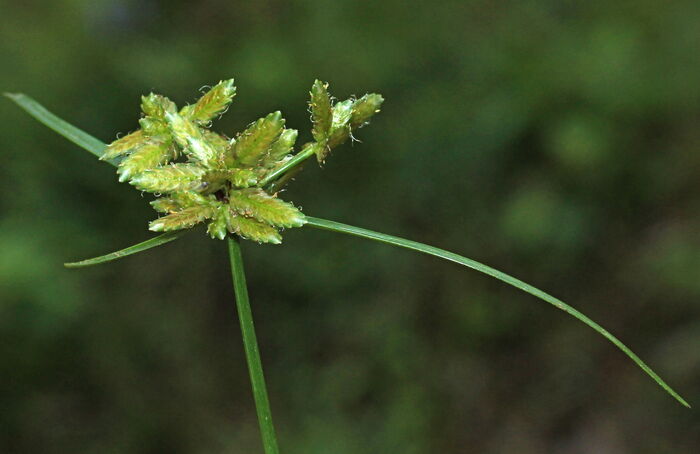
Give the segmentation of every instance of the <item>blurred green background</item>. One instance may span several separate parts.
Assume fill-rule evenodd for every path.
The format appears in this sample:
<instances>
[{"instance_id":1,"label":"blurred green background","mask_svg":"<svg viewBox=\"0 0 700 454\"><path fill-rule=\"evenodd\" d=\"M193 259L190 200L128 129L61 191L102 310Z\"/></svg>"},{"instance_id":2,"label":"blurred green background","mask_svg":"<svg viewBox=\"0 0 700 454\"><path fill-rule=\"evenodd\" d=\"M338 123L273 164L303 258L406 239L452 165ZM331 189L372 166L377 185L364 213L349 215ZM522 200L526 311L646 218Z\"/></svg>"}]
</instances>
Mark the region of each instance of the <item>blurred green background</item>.
<instances>
[{"instance_id":1,"label":"blurred green background","mask_svg":"<svg viewBox=\"0 0 700 454\"><path fill-rule=\"evenodd\" d=\"M602 323L634 349L692 403L700 403L700 1L512 1L229 1L81 0L0 2L0 90L30 94L56 113L107 142L137 127L139 96L154 89L182 104L196 99L200 87L234 76L240 93L217 128L230 134L277 108L309 139L307 92L315 77L328 81L338 99L375 90L387 99L381 114L357 135L364 143L337 149L322 169L309 165L285 195L310 214L419 240L476 258L552 292ZM429 257L311 229L287 230L283 246L245 245L250 290L281 448L285 454L435 453L691 453L700 447L700 416L679 406L608 342L560 311L487 277ZM149 197L117 182L113 169L40 125L7 100L0 110L0 453L256 453L261 447L236 316L224 244L199 233L164 247L108 265L79 271L63 269L62 262L106 253L148 238Z\"/></svg>"}]
</instances>

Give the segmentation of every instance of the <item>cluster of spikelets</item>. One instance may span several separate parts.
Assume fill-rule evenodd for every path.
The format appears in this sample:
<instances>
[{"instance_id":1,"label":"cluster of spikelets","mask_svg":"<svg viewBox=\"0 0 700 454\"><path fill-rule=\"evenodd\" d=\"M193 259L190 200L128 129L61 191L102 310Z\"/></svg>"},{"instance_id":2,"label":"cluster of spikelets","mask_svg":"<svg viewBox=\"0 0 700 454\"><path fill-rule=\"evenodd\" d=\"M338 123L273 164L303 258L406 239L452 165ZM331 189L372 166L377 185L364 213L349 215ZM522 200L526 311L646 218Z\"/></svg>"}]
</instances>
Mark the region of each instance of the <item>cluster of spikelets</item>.
<instances>
[{"instance_id":1,"label":"cluster of spikelets","mask_svg":"<svg viewBox=\"0 0 700 454\"><path fill-rule=\"evenodd\" d=\"M150 203L162 216L150 223L150 230L159 232L190 228L200 223L208 223L207 230L211 237L222 239L229 233L259 242L281 243L280 228L303 226L306 218L295 206L266 191L271 183L293 158L298 131L285 128L285 121L279 112L272 113L254 122L244 131L232 139L210 130L211 122L226 111L236 93L232 78L219 83L208 91L195 103L179 109L168 97L152 93L142 97L143 116L139 121L140 129L121 138L110 144L101 159L106 160L118 159L119 182L127 181L139 190L153 193L157 198ZM299 153L314 154L321 163L332 148L345 142L357 128L363 127L378 110L383 100L380 95L371 94L334 103L327 90L327 84L316 81L311 89L312 141L304 145Z\"/></svg>"}]
</instances>

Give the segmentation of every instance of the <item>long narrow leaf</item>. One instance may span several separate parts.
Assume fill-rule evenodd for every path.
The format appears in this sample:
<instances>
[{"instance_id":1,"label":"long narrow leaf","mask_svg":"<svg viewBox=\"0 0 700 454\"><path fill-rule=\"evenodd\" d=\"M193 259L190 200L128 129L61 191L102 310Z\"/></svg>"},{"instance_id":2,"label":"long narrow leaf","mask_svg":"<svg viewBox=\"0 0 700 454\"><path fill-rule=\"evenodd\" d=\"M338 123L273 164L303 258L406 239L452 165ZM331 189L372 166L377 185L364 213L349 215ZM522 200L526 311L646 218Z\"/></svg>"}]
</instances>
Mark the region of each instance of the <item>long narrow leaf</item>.
<instances>
[{"instance_id":1,"label":"long narrow leaf","mask_svg":"<svg viewBox=\"0 0 700 454\"><path fill-rule=\"evenodd\" d=\"M667 392L683 405L690 408L689 404L622 342L605 329L582 313L558 299L514 277L471 259L463 257L454 253L420 243L332 221L306 216L307 225L321 229L352 235L405 248L431 255L463 265L502 281L534 296L568 313L584 323L606 338L621 350L662 387Z\"/></svg>"},{"instance_id":2,"label":"long narrow leaf","mask_svg":"<svg viewBox=\"0 0 700 454\"><path fill-rule=\"evenodd\" d=\"M16 103L40 122L82 148L99 157L104 154L107 144L61 119L30 97L20 93L16 94L4 93L7 97ZM140 243L112 253L86 260L63 264L69 268L77 268L95 265L112 261L168 243L179 238L190 230L184 231L168 232ZM107 162L115 166L118 164L114 161L108 160Z\"/></svg>"},{"instance_id":3,"label":"long narrow leaf","mask_svg":"<svg viewBox=\"0 0 700 454\"><path fill-rule=\"evenodd\" d=\"M150 249L159 246L166 244L179 238L191 230L180 230L182 231L168 232L145 241L118 251L101 256L77 262L65 263L64 266L71 268L77 268L90 266L112 261Z\"/></svg>"},{"instance_id":4,"label":"long narrow leaf","mask_svg":"<svg viewBox=\"0 0 700 454\"><path fill-rule=\"evenodd\" d=\"M98 157L102 156L107 145L101 141L81 130L61 119L49 111L36 101L29 96L19 93L15 94L11 93L4 93L7 97L16 103L33 117L51 129L63 136L67 139Z\"/></svg>"}]
</instances>

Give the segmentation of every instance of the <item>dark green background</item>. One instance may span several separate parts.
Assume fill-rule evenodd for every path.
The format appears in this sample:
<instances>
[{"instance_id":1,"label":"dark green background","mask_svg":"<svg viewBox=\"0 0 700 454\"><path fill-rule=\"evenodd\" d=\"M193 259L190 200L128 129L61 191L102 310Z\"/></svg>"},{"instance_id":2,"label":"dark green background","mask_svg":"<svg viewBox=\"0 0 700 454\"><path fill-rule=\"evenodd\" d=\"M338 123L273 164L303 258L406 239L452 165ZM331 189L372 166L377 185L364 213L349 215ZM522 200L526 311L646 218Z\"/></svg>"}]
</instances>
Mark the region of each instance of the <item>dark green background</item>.
<instances>
[{"instance_id":1,"label":"dark green background","mask_svg":"<svg viewBox=\"0 0 700 454\"><path fill-rule=\"evenodd\" d=\"M700 406L700 1L572 1L234 1L0 0L0 90L28 93L55 112L105 141L137 127L139 96L155 89L182 103L194 100L200 87L234 76L240 93L217 128L231 134L270 111L280 109L308 141L307 91L315 78L327 80L337 98L376 90L388 99L381 114L357 135L363 143L337 149L322 169L310 165L284 195L310 214L416 239L484 261L558 295L616 333L692 403ZM700 446L700 418L671 399L608 342L578 322L528 295L455 265L385 246L305 228L286 231L283 246L245 245L249 286L283 454L433 453L691 453ZM148 238L149 197L117 182L113 169L40 125L8 101L1 102L0 115L0 453L257 453L261 448L236 317L224 242L208 240L202 232L148 253L91 269L66 271L61 264L115 250Z\"/></svg>"}]
</instances>

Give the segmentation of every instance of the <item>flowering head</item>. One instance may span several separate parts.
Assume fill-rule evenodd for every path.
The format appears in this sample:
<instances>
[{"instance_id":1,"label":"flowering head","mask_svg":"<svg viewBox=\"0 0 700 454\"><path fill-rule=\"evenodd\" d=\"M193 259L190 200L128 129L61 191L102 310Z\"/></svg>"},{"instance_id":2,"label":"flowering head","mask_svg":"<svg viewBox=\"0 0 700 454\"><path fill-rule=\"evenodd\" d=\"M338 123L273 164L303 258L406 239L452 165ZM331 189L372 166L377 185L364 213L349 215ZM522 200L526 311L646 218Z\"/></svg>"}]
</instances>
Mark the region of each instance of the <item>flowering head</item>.
<instances>
[{"instance_id":1,"label":"flowering head","mask_svg":"<svg viewBox=\"0 0 700 454\"><path fill-rule=\"evenodd\" d=\"M328 85L317 80L312 87L310 106L313 125L312 131L313 141L304 145L298 153L293 150L299 131L286 128L281 113L277 111L257 120L233 138L210 130L212 121L226 112L236 92L232 79L220 82L208 91L195 103L178 109L175 103L164 96L152 93L142 97L140 128L110 144L101 160L119 159L117 171L121 182L127 181L139 190L152 193L157 197L151 204L162 216L150 222L149 229L160 232L189 228L205 222L211 238L224 239L229 233L262 243L281 243L280 228L301 227L306 222L303 213L293 205L280 199L269 190L287 173L309 156L314 155L323 163L331 149L345 142L355 130L365 126L384 101L380 94L371 94L334 103L328 92Z\"/></svg>"}]
</instances>

